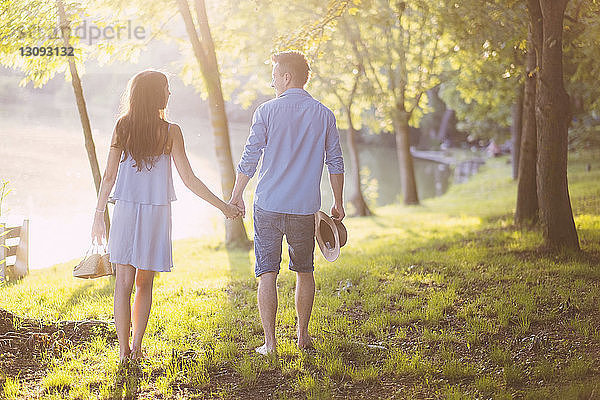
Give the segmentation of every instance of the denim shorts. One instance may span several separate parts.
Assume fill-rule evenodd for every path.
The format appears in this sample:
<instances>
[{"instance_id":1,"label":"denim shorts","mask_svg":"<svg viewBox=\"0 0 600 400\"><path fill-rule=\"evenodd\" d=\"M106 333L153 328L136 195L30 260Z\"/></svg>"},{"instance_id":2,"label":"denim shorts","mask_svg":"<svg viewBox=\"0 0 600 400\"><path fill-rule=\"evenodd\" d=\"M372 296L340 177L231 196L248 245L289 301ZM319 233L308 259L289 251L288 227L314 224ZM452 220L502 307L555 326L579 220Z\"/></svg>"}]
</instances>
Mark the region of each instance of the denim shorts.
<instances>
[{"instance_id":1,"label":"denim shorts","mask_svg":"<svg viewBox=\"0 0 600 400\"><path fill-rule=\"evenodd\" d=\"M256 278L267 272L279 272L281 262L283 234L285 235L289 250L289 269L296 272L314 272L315 225L314 214L307 215L289 214L266 211L254 205L254 244L256 260L255 269Z\"/></svg>"}]
</instances>

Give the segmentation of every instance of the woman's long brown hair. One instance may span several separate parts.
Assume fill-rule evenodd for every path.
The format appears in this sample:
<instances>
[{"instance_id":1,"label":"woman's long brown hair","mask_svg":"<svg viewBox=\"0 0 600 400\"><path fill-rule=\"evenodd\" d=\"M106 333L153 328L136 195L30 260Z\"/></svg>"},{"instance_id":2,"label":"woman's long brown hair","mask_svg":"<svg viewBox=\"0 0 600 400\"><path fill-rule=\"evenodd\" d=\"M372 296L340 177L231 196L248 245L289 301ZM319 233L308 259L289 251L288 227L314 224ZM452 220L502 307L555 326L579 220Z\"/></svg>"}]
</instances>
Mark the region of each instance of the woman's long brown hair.
<instances>
[{"instance_id":1,"label":"woman's long brown hair","mask_svg":"<svg viewBox=\"0 0 600 400\"><path fill-rule=\"evenodd\" d=\"M124 156L120 162L124 162L130 155L135 162L134 167L137 167L137 171L141 171L144 165L148 171L154 166L157 161L156 157L164 153L169 153L170 149L165 110L168 98L164 91L168 84L167 77L161 72L153 70L145 70L135 75L129 82L121 104L121 115L117 123L117 146L124 151Z\"/></svg>"}]
</instances>

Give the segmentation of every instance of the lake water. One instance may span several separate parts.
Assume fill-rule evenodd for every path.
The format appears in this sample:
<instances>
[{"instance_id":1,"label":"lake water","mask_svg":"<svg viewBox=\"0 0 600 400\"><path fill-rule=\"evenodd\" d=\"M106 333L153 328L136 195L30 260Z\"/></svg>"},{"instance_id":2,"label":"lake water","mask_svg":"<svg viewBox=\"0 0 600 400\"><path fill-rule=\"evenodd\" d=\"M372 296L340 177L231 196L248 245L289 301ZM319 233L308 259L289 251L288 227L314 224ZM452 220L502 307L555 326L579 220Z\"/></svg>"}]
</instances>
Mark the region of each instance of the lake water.
<instances>
[{"instance_id":1,"label":"lake water","mask_svg":"<svg viewBox=\"0 0 600 400\"><path fill-rule=\"evenodd\" d=\"M381 206L402 201L401 184L397 154L394 147L387 146L359 145L359 154L364 190L370 204ZM428 198L442 195L447 189L451 181L452 170L448 165L414 158L414 165L417 184L417 189L420 199ZM343 142L343 148L346 164L350 162L347 146ZM347 178L346 194L353 188L353 183Z\"/></svg>"}]
</instances>

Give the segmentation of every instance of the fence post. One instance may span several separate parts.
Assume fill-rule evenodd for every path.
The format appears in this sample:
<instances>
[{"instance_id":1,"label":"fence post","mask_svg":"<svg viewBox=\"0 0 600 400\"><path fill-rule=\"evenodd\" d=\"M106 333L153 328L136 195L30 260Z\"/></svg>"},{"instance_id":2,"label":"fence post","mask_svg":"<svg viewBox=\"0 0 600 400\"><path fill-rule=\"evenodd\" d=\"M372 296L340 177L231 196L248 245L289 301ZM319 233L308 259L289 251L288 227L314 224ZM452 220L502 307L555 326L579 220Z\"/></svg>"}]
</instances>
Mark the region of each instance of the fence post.
<instances>
[{"instance_id":1,"label":"fence post","mask_svg":"<svg viewBox=\"0 0 600 400\"><path fill-rule=\"evenodd\" d=\"M16 258L14 270L15 272L15 276L19 278L26 276L29 272L28 253L29 225L29 220L24 218L23 223L20 232L20 238L16 253Z\"/></svg>"},{"instance_id":2,"label":"fence post","mask_svg":"<svg viewBox=\"0 0 600 400\"><path fill-rule=\"evenodd\" d=\"M5 225L1 223L0 224L0 281L5 281L6 279L5 275L6 259L6 248L4 247L5 241L5 237L3 234L5 230Z\"/></svg>"}]
</instances>

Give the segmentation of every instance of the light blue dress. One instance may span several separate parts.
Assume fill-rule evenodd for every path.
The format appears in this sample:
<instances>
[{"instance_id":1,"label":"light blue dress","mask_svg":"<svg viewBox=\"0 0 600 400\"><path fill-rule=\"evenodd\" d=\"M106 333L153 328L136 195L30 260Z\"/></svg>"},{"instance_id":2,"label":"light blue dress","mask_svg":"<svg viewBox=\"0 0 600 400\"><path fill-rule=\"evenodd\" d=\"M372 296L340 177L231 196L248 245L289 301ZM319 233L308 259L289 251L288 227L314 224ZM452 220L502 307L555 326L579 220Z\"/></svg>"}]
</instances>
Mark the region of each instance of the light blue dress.
<instances>
[{"instance_id":1,"label":"light blue dress","mask_svg":"<svg viewBox=\"0 0 600 400\"><path fill-rule=\"evenodd\" d=\"M129 264L139 269L161 272L169 272L173 266L172 255L172 247L171 202L177 199L174 191L172 175L171 154L161 154L157 159L155 165L148 171L145 165L139 173L134 166L135 162L130 156L119 165L115 188L112 196L115 200L115 205L109 233L108 248L110 262L121 264Z\"/></svg>"}]
</instances>

